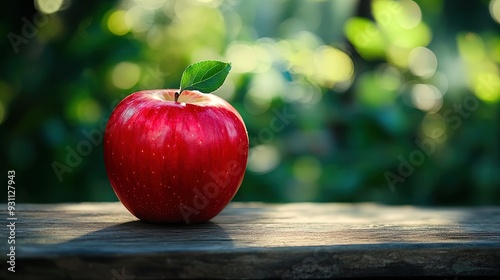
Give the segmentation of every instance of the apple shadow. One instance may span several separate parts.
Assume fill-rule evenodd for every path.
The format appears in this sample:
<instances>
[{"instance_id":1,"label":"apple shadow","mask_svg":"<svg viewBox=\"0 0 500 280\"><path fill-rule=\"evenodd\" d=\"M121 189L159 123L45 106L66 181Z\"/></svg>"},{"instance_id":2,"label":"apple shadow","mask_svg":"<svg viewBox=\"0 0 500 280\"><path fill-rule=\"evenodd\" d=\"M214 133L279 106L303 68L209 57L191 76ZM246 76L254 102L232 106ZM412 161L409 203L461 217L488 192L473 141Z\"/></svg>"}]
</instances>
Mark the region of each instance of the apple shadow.
<instances>
[{"instance_id":1,"label":"apple shadow","mask_svg":"<svg viewBox=\"0 0 500 280\"><path fill-rule=\"evenodd\" d=\"M43 252L43 257L32 257L26 256L23 260L23 270L20 275L29 279L142 279L142 277L153 277L147 279L159 279L166 276L175 278L195 272L202 276L206 275L207 271L198 271L194 264L201 263L205 265L205 269L214 269L218 270L229 262L230 258L220 262L214 255L223 254L233 247L233 241L223 225L219 225L213 222L208 222L199 224L181 225L150 224L136 220L102 227L99 223L92 225L96 230L65 242L54 244L39 245L31 249L31 253Z\"/></svg>"},{"instance_id":2,"label":"apple shadow","mask_svg":"<svg viewBox=\"0 0 500 280\"><path fill-rule=\"evenodd\" d=\"M172 225L147 223L137 220L106 227L81 236L60 245L67 250L82 255L121 254L148 254L178 252L216 250L231 247L233 243L231 238L225 229L216 223L208 222L199 224L183 225Z\"/></svg>"}]
</instances>

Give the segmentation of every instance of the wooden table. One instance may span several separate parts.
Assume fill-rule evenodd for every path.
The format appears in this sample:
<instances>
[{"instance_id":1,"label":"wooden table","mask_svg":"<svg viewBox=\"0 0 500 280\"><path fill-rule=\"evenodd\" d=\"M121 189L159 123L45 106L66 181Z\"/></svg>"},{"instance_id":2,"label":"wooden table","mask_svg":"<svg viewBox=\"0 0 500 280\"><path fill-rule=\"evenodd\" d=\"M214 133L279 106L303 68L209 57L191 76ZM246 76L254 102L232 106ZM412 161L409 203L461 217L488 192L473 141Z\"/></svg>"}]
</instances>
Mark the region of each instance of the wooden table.
<instances>
[{"instance_id":1,"label":"wooden table","mask_svg":"<svg viewBox=\"0 0 500 280\"><path fill-rule=\"evenodd\" d=\"M235 278L266 279L383 277L436 276L458 279L468 276L500 276L500 207L462 208L419 208L407 206L385 206L373 204L279 204L233 203L209 223L194 225L153 225L140 222L118 203L81 203L83 204L18 205L16 227L16 273L9 272L6 266L9 228L2 225L1 255L2 261L1 279L110 279L119 280L177 278Z\"/></svg>"}]
</instances>

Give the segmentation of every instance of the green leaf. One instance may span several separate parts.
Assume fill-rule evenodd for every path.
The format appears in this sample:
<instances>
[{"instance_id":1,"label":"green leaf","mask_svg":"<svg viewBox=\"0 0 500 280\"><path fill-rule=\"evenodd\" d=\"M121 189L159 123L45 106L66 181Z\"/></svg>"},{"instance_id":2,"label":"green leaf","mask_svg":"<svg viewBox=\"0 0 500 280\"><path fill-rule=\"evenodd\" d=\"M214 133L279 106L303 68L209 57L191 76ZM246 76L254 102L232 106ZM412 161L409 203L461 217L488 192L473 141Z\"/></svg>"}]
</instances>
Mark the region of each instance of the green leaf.
<instances>
[{"instance_id":1,"label":"green leaf","mask_svg":"<svg viewBox=\"0 0 500 280\"><path fill-rule=\"evenodd\" d=\"M208 61L202 61L188 66L182 75L180 87L180 93L185 90L197 90L204 93L209 93L214 91L222 85L226 78L231 68L230 62L228 63L217 61L210 60Z\"/></svg>"}]
</instances>

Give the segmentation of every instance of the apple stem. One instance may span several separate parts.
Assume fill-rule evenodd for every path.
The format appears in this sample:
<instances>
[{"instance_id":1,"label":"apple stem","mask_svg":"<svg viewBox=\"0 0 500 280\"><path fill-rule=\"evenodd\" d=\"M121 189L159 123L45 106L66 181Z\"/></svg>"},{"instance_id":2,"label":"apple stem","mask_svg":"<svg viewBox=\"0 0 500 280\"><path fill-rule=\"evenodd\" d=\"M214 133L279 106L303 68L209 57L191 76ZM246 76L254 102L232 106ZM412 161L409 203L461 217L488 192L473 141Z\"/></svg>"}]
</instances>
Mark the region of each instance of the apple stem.
<instances>
[{"instance_id":1,"label":"apple stem","mask_svg":"<svg viewBox=\"0 0 500 280\"><path fill-rule=\"evenodd\" d=\"M181 93L182 93L182 89L180 92L175 92L174 101L177 102L178 102L178 99Z\"/></svg>"}]
</instances>

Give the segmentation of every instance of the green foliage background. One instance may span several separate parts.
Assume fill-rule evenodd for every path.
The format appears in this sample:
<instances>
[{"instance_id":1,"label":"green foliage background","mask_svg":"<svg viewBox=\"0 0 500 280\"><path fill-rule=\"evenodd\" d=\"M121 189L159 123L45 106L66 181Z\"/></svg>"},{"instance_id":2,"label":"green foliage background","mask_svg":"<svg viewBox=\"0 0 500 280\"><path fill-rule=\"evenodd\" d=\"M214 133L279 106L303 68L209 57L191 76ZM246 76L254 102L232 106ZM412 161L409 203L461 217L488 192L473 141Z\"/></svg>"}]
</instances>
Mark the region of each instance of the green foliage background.
<instances>
[{"instance_id":1,"label":"green foliage background","mask_svg":"<svg viewBox=\"0 0 500 280\"><path fill-rule=\"evenodd\" d=\"M103 166L102 145L98 140L76 166L69 166L66 158L69 150L76 150L88 133L98 133L117 102L134 91L156 88L177 88L183 70L191 63L207 59L231 61L234 67L223 87L215 93L232 103L245 120L251 142L251 153L246 177L235 199L241 201L289 202L297 201L340 202L371 201L400 204L447 205L500 204L500 38L499 29L500 1L301 1L175 0L63 1L52 0L44 4L37 1L6 1L2 10L0 53L0 117L1 171L16 170L17 202L116 201ZM71 168L59 180L52 168L55 161ZM417 143L433 146L428 156ZM279 119L285 113L292 117Z\"/></svg>"}]
</instances>

